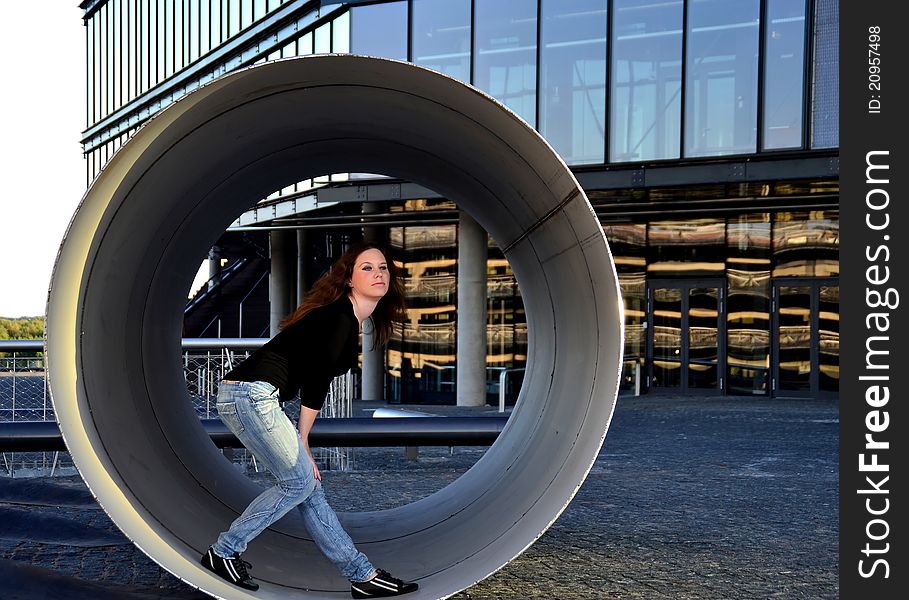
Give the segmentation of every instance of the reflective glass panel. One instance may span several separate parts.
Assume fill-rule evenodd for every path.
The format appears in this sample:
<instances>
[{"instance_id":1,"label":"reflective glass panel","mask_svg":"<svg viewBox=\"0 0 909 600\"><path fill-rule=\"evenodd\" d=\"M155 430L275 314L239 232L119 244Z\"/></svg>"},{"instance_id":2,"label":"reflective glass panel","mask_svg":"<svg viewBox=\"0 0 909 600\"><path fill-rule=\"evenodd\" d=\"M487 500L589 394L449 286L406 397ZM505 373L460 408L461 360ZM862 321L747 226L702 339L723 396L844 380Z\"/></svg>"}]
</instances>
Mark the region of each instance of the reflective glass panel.
<instances>
[{"instance_id":1,"label":"reflective glass panel","mask_svg":"<svg viewBox=\"0 0 909 600\"><path fill-rule=\"evenodd\" d=\"M159 82L166 78L166 58L165 49L167 45L165 37L168 30L165 11L165 0L158 0L157 4L155 30L152 30L157 32L157 40L156 44L157 54L157 68L153 85Z\"/></svg>"},{"instance_id":2,"label":"reflective glass panel","mask_svg":"<svg viewBox=\"0 0 909 600\"><path fill-rule=\"evenodd\" d=\"M607 42L607 0L542 0L540 34L540 83L539 130L568 164L604 163L605 117L605 85Z\"/></svg>"},{"instance_id":3,"label":"reflective glass panel","mask_svg":"<svg viewBox=\"0 0 909 600\"><path fill-rule=\"evenodd\" d=\"M838 211L812 211L776 213L773 228L773 277L834 277L839 275L839 234Z\"/></svg>"},{"instance_id":4,"label":"reflective glass panel","mask_svg":"<svg viewBox=\"0 0 909 600\"><path fill-rule=\"evenodd\" d=\"M819 333L819 389L823 392L838 392L839 388L839 291L839 286L819 286L819 309L818 313Z\"/></svg>"},{"instance_id":5,"label":"reflective glass panel","mask_svg":"<svg viewBox=\"0 0 909 600\"><path fill-rule=\"evenodd\" d=\"M770 300L771 226L769 214L760 213L730 218L727 224L727 292L726 315L727 345L727 391L731 394L743 394L766 395L769 391L770 347Z\"/></svg>"},{"instance_id":6,"label":"reflective glass panel","mask_svg":"<svg viewBox=\"0 0 909 600\"><path fill-rule=\"evenodd\" d=\"M426 67L449 75L465 82L470 83L470 33L471 4L470 0L412 0L412 42L413 62Z\"/></svg>"},{"instance_id":7,"label":"reflective glass panel","mask_svg":"<svg viewBox=\"0 0 909 600\"><path fill-rule=\"evenodd\" d=\"M722 276L725 268L726 241L725 234L725 220L705 218L670 221L655 221L650 224L648 230L648 258L647 271L652 276Z\"/></svg>"},{"instance_id":8,"label":"reflective glass panel","mask_svg":"<svg viewBox=\"0 0 909 600\"><path fill-rule=\"evenodd\" d=\"M390 228L390 245L402 263L408 318L403 327L403 337L391 340L388 345L387 361L390 384L390 395L393 402L453 403L456 377L456 353L457 229L455 225Z\"/></svg>"},{"instance_id":9,"label":"reflective glass panel","mask_svg":"<svg viewBox=\"0 0 909 600\"><path fill-rule=\"evenodd\" d=\"M137 95L143 93L147 88L147 73L149 68L148 43L148 3L144 1L138 3L137 10L137 63L136 67L137 87Z\"/></svg>"},{"instance_id":10,"label":"reflective glass panel","mask_svg":"<svg viewBox=\"0 0 909 600\"><path fill-rule=\"evenodd\" d=\"M229 24L228 37L231 37L239 33L241 26L240 20L241 14L241 7L240 9L241 0L229 0Z\"/></svg>"},{"instance_id":11,"label":"reflective glass panel","mask_svg":"<svg viewBox=\"0 0 909 600\"><path fill-rule=\"evenodd\" d=\"M361 6L355 6L350 9L350 53L377 56L407 61L407 31L408 25L407 2L399 1L389 3Z\"/></svg>"},{"instance_id":12,"label":"reflective glass panel","mask_svg":"<svg viewBox=\"0 0 909 600\"><path fill-rule=\"evenodd\" d=\"M216 1L208 3L209 17L209 43L208 50L212 49L219 45L221 38L222 19L220 3Z\"/></svg>"},{"instance_id":13,"label":"reflective glass panel","mask_svg":"<svg viewBox=\"0 0 909 600\"><path fill-rule=\"evenodd\" d=\"M95 47L96 51L95 58L95 78L96 94L94 100L94 115L93 122L101 119L105 115L106 99L106 76L107 66L106 62L107 44L107 36L105 26L105 19L106 7L101 7L94 17L94 26L96 43Z\"/></svg>"},{"instance_id":14,"label":"reflective glass panel","mask_svg":"<svg viewBox=\"0 0 909 600\"><path fill-rule=\"evenodd\" d=\"M810 392L811 358L811 286L779 286L778 306L777 311L778 315L779 381L779 392L793 391Z\"/></svg>"},{"instance_id":15,"label":"reflective glass panel","mask_svg":"<svg viewBox=\"0 0 909 600\"><path fill-rule=\"evenodd\" d=\"M537 38L537 0L513 0L505 3L500 0L476 0L474 66L474 85L490 94L507 106L532 126L536 125L536 60Z\"/></svg>"},{"instance_id":16,"label":"reflective glass panel","mask_svg":"<svg viewBox=\"0 0 909 600\"><path fill-rule=\"evenodd\" d=\"M86 24L86 32L87 36L86 47L86 84L87 88L86 109L86 126L90 126L95 121L94 108L96 97L96 84L97 80L96 67L96 57L97 53L95 47L97 37L95 33L97 18L95 15Z\"/></svg>"},{"instance_id":17,"label":"reflective glass panel","mask_svg":"<svg viewBox=\"0 0 909 600\"><path fill-rule=\"evenodd\" d=\"M678 158L680 151L683 3L679 1L654 3L647 0L614 0L613 25L610 143L610 161L615 162Z\"/></svg>"},{"instance_id":18,"label":"reflective glass panel","mask_svg":"<svg viewBox=\"0 0 909 600\"><path fill-rule=\"evenodd\" d=\"M839 144L839 4L838 0L815 0L813 68L812 67L812 136L811 147L816 148L836 148Z\"/></svg>"},{"instance_id":19,"label":"reflective glass panel","mask_svg":"<svg viewBox=\"0 0 909 600\"><path fill-rule=\"evenodd\" d=\"M184 19L184 7L182 2L175 2L173 16L172 15L174 36L173 42L174 46L173 71L177 72L181 70L185 64L185 42L187 38Z\"/></svg>"},{"instance_id":20,"label":"reflective glass panel","mask_svg":"<svg viewBox=\"0 0 909 600\"><path fill-rule=\"evenodd\" d=\"M203 29L200 25L200 0L191 0L189 3L190 14L189 15L189 46L188 61L191 62L196 60L200 55L200 30Z\"/></svg>"},{"instance_id":21,"label":"reflective glass panel","mask_svg":"<svg viewBox=\"0 0 909 600\"><path fill-rule=\"evenodd\" d=\"M319 54L327 53L331 52L331 23L325 23L317 28L314 32L314 53Z\"/></svg>"},{"instance_id":22,"label":"reflective glass panel","mask_svg":"<svg viewBox=\"0 0 909 600\"><path fill-rule=\"evenodd\" d=\"M347 11L332 21L332 52L339 53L350 53L350 13ZM312 53L311 48L308 53Z\"/></svg>"},{"instance_id":23,"label":"reflective glass panel","mask_svg":"<svg viewBox=\"0 0 909 600\"><path fill-rule=\"evenodd\" d=\"M313 53L313 36L312 31L298 38L297 43L297 55L308 55Z\"/></svg>"},{"instance_id":24,"label":"reflective glass panel","mask_svg":"<svg viewBox=\"0 0 909 600\"><path fill-rule=\"evenodd\" d=\"M111 95L110 113L115 111L122 105L122 87L123 83L122 72L122 61L123 57L122 50L122 30L121 26L122 10L121 2L117 0L109 1L110 9L111 37L110 39L112 52L110 54L111 75L110 79L112 96Z\"/></svg>"},{"instance_id":25,"label":"reflective glass panel","mask_svg":"<svg viewBox=\"0 0 909 600\"><path fill-rule=\"evenodd\" d=\"M619 275L619 282L624 305L625 339L622 380L621 385L626 389L633 389L638 378L645 372L646 338L644 324L646 317L646 279L644 273L628 273ZM641 383L642 387L646 386L645 382Z\"/></svg>"},{"instance_id":26,"label":"reflective glass panel","mask_svg":"<svg viewBox=\"0 0 909 600\"><path fill-rule=\"evenodd\" d=\"M802 144L806 11L805 3L788 0L767 0L767 21L765 25L764 74L764 101L763 112L764 122L763 149L799 148Z\"/></svg>"},{"instance_id":27,"label":"reflective glass panel","mask_svg":"<svg viewBox=\"0 0 909 600\"><path fill-rule=\"evenodd\" d=\"M653 339L653 357L651 386L666 388L666 387L677 388L681 387L682 347L682 289L674 287L654 287L652 291L653 297L653 313L652 317Z\"/></svg>"},{"instance_id":28,"label":"reflective glass panel","mask_svg":"<svg viewBox=\"0 0 909 600\"><path fill-rule=\"evenodd\" d=\"M759 28L759 0L691 0L688 4L688 12L685 99L685 156L703 156L748 153L756 152L756 134Z\"/></svg>"},{"instance_id":29,"label":"reflective glass panel","mask_svg":"<svg viewBox=\"0 0 909 600\"><path fill-rule=\"evenodd\" d=\"M124 26L126 30L124 34L126 61L124 77L127 79L124 102L128 102L137 95L136 87L137 77L136 69L137 67L137 6L133 3L127 3L124 7Z\"/></svg>"},{"instance_id":30,"label":"reflective glass panel","mask_svg":"<svg viewBox=\"0 0 909 600\"><path fill-rule=\"evenodd\" d=\"M491 236L487 237L487 392L499 392L501 370L525 367L527 355L527 326L522 301L515 278L507 261ZM506 404L515 404L523 380L523 371L508 371L505 380L505 396Z\"/></svg>"},{"instance_id":31,"label":"reflective glass panel","mask_svg":"<svg viewBox=\"0 0 909 600\"><path fill-rule=\"evenodd\" d=\"M253 21L253 4L252 0L243 0L240 9L240 26L241 30L250 26Z\"/></svg>"},{"instance_id":32,"label":"reflective glass panel","mask_svg":"<svg viewBox=\"0 0 909 600\"><path fill-rule=\"evenodd\" d=\"M635 367L640 367L640 373L645 373L646 338L644 324L646 317L646 260L647 226L643 224L616 224L603 226L618 274L624 305L625 331L625 353L622 378L622 386L626 389L633 389L639 374Z\"/></svg>"},{"instance_id":33,"label":"reflective glass panel","mask_svg":"<svg viewBox=\"0 0 909 600\"><path fill-rule=\"evenodd\" d=\"M717 389L719 382L718 326L719 322L719 289L715 287L693 287L688 289L688 346L687 351L688 367L688 388L705 389Z\"/></svg>"}]
</instances>

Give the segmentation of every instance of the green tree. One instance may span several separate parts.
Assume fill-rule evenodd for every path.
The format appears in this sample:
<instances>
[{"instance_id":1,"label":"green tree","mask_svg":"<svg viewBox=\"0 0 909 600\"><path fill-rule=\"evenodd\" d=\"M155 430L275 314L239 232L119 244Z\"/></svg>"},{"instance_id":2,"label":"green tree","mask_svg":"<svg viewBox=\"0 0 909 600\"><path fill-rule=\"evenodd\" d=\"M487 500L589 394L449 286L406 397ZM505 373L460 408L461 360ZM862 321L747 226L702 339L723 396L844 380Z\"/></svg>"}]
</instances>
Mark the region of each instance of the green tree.
<instances>
[{"instance_id":1,"label":"green tree","mask_svg":"<svg viewBox=\"0 0 909 600\"><path fill-rule=\"evenodd\" d=\"M0 340L9 340L24 339L29 340L42 339L44 334L44 317L12 318L0 318ZM35 357L42 356L43 352L20 353L16 356L23 357ZM5 352L0 352L0 358L6 358L12 354Z\"/></svg>"},{"instance_id":2,"label":"green tree","mask_svg":"<svg viewBox=\"0 0 909 600\"><path fill-rule=\"evenodd\" d=\"M43 338L44 326L44 317L27 317L14 319L4 318L0 318L0 340L31 339L39 339Z\"/></svg>"}]
</instances>

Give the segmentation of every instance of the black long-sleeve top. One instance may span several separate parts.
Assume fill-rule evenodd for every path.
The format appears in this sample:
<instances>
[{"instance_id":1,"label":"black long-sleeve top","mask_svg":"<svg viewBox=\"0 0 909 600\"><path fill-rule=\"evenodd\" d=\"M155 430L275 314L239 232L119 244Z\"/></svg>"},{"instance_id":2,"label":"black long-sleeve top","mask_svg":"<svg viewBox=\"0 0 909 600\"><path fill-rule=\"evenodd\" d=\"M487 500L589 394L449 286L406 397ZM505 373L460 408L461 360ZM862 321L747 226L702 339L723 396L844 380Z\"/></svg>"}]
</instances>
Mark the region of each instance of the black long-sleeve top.
<instances>
[{"instance_id":1,"label":"black long-sleeve top","mask_svg":"<svg viewBox=\"0 0 909 600\"><path fill-rule=\"evenodd\" d=\"M356 365L359 347L359 324L353 310L352 302L346 294L332 303L316 308L299 320L281 331L235 368L224 376L224 380L241 381L267 381L280 390L280 401L291 400L299 390L302 406L321 411L329 387L334 377L343 374Z\"/></svg>"}]
</instances>

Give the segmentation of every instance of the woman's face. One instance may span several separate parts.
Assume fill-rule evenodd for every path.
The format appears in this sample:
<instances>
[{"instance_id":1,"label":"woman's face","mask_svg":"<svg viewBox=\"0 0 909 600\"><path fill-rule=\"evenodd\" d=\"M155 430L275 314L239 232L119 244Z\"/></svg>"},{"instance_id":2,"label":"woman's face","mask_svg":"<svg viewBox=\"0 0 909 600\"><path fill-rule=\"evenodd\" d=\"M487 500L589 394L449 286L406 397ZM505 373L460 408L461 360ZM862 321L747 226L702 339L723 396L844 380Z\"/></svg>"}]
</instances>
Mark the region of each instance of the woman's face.
<instances>
[{"instance_id":1,"label":"woman's face","mask_svg":"<svg viewBox=\"0 0 909 600\"><path fill-rule=\"evenodd\" d=\"M356 258L351 278L351 289L359 295L378 300L387 293L391 279L386 260L382 252L373 248L360 253Z\"/></svg>"}]
</instances>

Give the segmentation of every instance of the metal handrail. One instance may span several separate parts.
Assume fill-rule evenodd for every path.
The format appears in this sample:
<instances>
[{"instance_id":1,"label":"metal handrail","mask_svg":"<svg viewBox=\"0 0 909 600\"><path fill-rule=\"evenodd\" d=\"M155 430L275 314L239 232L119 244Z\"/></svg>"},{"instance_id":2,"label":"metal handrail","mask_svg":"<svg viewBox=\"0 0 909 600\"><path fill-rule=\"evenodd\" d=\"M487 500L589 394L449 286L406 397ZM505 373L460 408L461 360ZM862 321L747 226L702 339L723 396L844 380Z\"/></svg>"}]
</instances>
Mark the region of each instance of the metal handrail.
<instances>
[{"instance_id":1,"label":"metal handrail","mask_svg":"<svg viewBox=\"0 0 909 600\"><path fill-rule=\"evenodd\" d=\"M499 413L505 412L505 394L507 374L510 372L525 371L525 368L519 368L503 369L499 376Z\"/></svg>"},{"instance_id":2,"label":"metal handrail","mask_svg":"<svg viewBox=\"0 0 909 600\"><path fill-rule=\"evenodd\" d=\"M187 312L202 302L203 299L207 297L229 280L231 276L249 262L246 258L240 258L226 267L220 270L215 274L209 277L200 287L197 293L187 301L183 312Z\"/></svg>"},{"instance_id":3,"label":"metal handrail","mask_svg":"<svg viewBox=\"0 0 909 600\"><path fill-rule=\"evenodd\" d=\"M263 280L269 275L268 271L264 271L257 281L254 283L244 297L239 301L238 318L238 334L242 336L243 324L243 312L244 304L246 301L258 287Z\"/></svg>"},{"instance_id":4,"label":"metal handrail","mask_svg":"<svg viewBox=\"0 0 909 600\"><path fill-rule=\"evenodd\" d=\"M0 340L0 352L31 352L35 351L44 352L44 339L30 340Z\"/></svg>"},{"instance_id":5,"label":"metal handrail","mask_svg":"<svg viewBox=\"0 0 909 600\"><path fill-rule=\"evenodd\" d=\"M404 418L337 418L316 420L310 433L309 442L311 447L457 446L478 446L491 445L504 428L507 417L421 417ZM63 451L67 449L56 422L0 422L0 452ZM202 425L214 444L221 448L243 448L242 444L219 419L201 419Z\"/></svg>"},{"instance_id":6,"label":"metal handrail","mask_svg":"<svg viewBox=\"0 0 909 600\"><path fill-rule=\"evenodd\" d=\"M233 349L240 348L256 348L266 343L269 338L182 338L181 345L183 349L200 349L229 348ZM44 340L0 340L0 352L44 352Z\"/></svg>"}]
</instances>

